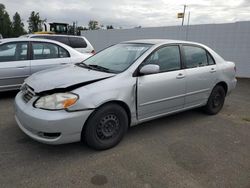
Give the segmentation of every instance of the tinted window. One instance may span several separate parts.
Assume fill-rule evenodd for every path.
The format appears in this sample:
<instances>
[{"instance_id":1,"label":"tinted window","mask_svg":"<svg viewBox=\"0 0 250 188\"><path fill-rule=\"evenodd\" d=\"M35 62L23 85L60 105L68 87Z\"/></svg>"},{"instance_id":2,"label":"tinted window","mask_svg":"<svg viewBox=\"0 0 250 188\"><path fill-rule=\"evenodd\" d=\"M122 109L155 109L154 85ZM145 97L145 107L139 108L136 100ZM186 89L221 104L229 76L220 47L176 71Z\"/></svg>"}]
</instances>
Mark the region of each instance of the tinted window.
<instances>
[{"instance_id":1,"label":"tinted window","mask_svg":"<svg viewBox=\"0 0 250 188\"><path fill-rule=\"evenodd\" d=\"M69 40L70 39L66 36L54 36L53 39L54 40L58 41L67 45L70 45Z\"/></svg>"},{"instance_id":2,"label":"tinted window","mask_svg":"<svg viewBox=\"0 0 250 188\"><path fill-rule=\"evenodd\" d=\"M68 51L61 47L59 47L59 58L71 57L70 56L69 54Z\"/></svg>"},{"instance_id":3,"label":"tinted window","mask_svg":"<svg viewBox=\"0 0 250 188\"><path fill-rule=\"evenodd\" d=\"M33 42L32 44L33 50L33 59L46 59L57 58L59 57L58 46L50 43Z\"/></svg>"},{"instance_id":4,"label":"tinted window","mask_svg":"<svg viewBox=\"0 0 250 188\"><path fill-rule=\"evenodd\" d=\"M30 38L37 38L42 39L46 39L46 36L42 36L38 35L39 36L33 36Z\"/></svg>"},{"instance_id":5,"label":"tinted window","mask_svg":"<svg viewBox=\"0 0 250 188\"><path fill-rule=\"evenodd\" d=\"M79 37L69 37L70 45L72 48L86 48L87 47L87 43L86 42L83 38Z\"/></svg>"},{"instance_id":6,"label":"tinted window","mask_svg":"<svg viewBox=\"0 0 250 188\"><path fill-rule=\"evenodd\" d=\"M215 62L209 53L207 53L208 60L208 64L211 65L215 64Z\"/></svg>"},{"instance_id":7,"label":"tinted window","mask_svg":"<svg viewBox=\"0 0 250 188\"><path fill-rule=\"evenodd\" d=\"M180 58L179 47L177 46L168 46L160 49L151 54L143 64L143 65L148 64L156 64L160 66L160 72L163 72L177 70L181 68L181 63Z\"/></svg>"},{"instance_id":8,"label":"tinted window","mask_svg":"<svg viewBox=\"0 0 250 188\"><path fill-rule=\"evenodd\" d=\"M185 59L187 69L188 68L192 68L197 67L204 66L208 65L207 54L205 50L199 47L191 46L183 46Z\"/></svg>"},{"instance_id":9,"label":"tinted window","mask_svg":"<svg viewBox=\"0 0 250 188\"><path fill-rule=\"evenodd\" d=\"M27 54L28 50L28 46L27 42L20 42L16 43L10 43L4 44L0 46L0 62L13 61L27 60L28 58Z\"/></svg>"}]
</instances>

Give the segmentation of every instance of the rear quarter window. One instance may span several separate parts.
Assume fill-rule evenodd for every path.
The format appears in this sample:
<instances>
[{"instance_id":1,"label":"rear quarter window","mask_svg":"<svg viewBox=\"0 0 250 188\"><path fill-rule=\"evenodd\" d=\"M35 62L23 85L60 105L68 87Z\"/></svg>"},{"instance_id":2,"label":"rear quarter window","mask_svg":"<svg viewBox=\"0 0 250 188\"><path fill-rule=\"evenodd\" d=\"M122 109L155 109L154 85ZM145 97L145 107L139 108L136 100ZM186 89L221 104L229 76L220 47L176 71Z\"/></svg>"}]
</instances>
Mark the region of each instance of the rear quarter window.
<instances>
[{"instance_id":1,"label":"rear quarter window","mask_svg":"<svg viewBox=\"0 0 250 188\"><path fill-rule=\"evenodd\" d=\"M86 48L87 47L87 43L86 42L83 38L79 37L69 37L70 46L73 48Z\"/></svg>"}]
</instances>

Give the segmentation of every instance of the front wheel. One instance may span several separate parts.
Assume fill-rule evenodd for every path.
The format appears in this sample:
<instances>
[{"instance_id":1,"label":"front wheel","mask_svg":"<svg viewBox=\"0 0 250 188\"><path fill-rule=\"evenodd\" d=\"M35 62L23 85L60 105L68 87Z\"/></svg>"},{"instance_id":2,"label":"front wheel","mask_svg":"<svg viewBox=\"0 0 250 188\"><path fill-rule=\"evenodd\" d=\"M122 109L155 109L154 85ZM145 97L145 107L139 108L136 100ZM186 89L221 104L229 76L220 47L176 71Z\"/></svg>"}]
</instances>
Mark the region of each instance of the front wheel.
<instances>
[{"instance_id":1,"label":"front wheel","mask_svg":"<svg viewBox=\"0 0 250 188\"><path fill-rule=\"evenodd\" d=\"M205 107L204 108L204 109L208 114L213 115L217 114L222 108L224 104L225 98L225 91L223 87L219 85L218 85L214 87L211 93L207 103Z\"/></svg>"},{"instance_id":2,"label":"front wheel","mask_svg":"<svg viewBox=\"0 0 250 188\"><path fill-rule=\"evenodd\" d=\"M126 111L120 106L116 104L108 104L103 106L98 109L92 114L87 122L86 126L84 130L83 136L88 146L89 146L95 149L102 150L107 149L113 147L119 143L128 129L128 119Z\"/></svg>"}]
</instances>

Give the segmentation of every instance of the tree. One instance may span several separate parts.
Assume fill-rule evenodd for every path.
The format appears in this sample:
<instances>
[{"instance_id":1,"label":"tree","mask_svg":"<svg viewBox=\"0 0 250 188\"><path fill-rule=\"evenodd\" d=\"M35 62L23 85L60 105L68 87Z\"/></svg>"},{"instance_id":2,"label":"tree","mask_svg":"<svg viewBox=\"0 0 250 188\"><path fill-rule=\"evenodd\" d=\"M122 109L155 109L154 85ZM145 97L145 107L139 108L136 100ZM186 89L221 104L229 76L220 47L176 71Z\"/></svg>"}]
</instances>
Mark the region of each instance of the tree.
<instances>
[{"instance_id":1,"label":"tree","mask_svg":"<svg viewBox=\"0 0 250 188\"><path fill-rule=\"evenodd\" d=\"M98 30L100 28L99 25L98 21L94 20L90 20L88 24L89 28L89 30Z\"/></svg>"},{"instance_id":2,"label":"tree","mask_svg":"<svg viewBox=\"0 0 250 188\"><path fill-rule=\"evenodd\" d=\"M19 37L19 36L24 34L25 33L23 21L22 23L21 18L19 14L18 13L17 11L13 17L12 29L13 31L13 37Z\"/></svg>"},{"instance_id":3,"label":"tree","mask_svg":"<svg viewBox=\"0 0 250 188\"><path fill-rule=\"evenodd\" d=\"M108 25L106 26L107 30L112 29L114 29L112 25Z\"/></svg>"},{"instance_id":4,"label":"tree","mask_svg":"<svg viewBox=\"0 0 250 188\"><path fill-rule=\"evenodd\" d=\"M31 33L41 31L42 31L42 26L46 20L47 19L42 20L40 17L39 12L36 13L35 11L32 11L30 16L28 20L28 23L29 27L28 25L29 33Z\"/></svg>"},{"instance_id":5,"label":"tree","mask_svg":"<svg viewBox=\"0 0 250 188\"><path fill-rule=\"evenodd\" d=\"M12 35L12 29L11 25L12 25L9 15L5 9L5 6L2 4L0 4L0 35L1 33L3 37L6 38L13 36Z\"/></svg>"}]
</instances>

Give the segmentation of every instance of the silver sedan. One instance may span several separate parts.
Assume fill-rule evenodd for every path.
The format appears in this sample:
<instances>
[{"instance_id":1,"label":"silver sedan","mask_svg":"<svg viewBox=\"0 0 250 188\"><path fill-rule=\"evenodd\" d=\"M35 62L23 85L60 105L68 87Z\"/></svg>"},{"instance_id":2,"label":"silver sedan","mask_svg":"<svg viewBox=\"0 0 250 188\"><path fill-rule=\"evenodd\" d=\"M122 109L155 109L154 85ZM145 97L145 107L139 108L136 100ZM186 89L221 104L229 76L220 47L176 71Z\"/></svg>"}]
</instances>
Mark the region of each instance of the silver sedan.
<instances>
[{"instance_id":1,"label":"silver sedan","mask_svg":"<svg viewBox=\"0 0 250 188\"><path fill-rule=\"evenodd\" d=\"M191 42L171 40L155 40L140 40L124 42L110 47L100 52L81 63L65 67L52 69L36 73L27 79L15 99L16 110L15 117L20 129L29 136L37 141L49 144L61 144L84 140L91 147L97 149L108 149L118 144L129 127L140 123L174 113L194 108L201 107L209 114L217 114L223 106L225 98L236 86L236 68L233 62L226 61L210 48L204 45Z\"/></svg>"},{"instance_id":2,"label":"silver sedan","mask_svg":"<svg viewBox=\"0 0 250 188\"><path fill-rule=\"evenodd\" d=\"M89 54L83 54L68 46L59 42L51 40L41 39L15 38L7 39L0 40L0 91L14 90L19 89L25 78L36 72L53 67L60 66L77 63L82 61L90 56Z\"/></svg>"}]
</instances>

